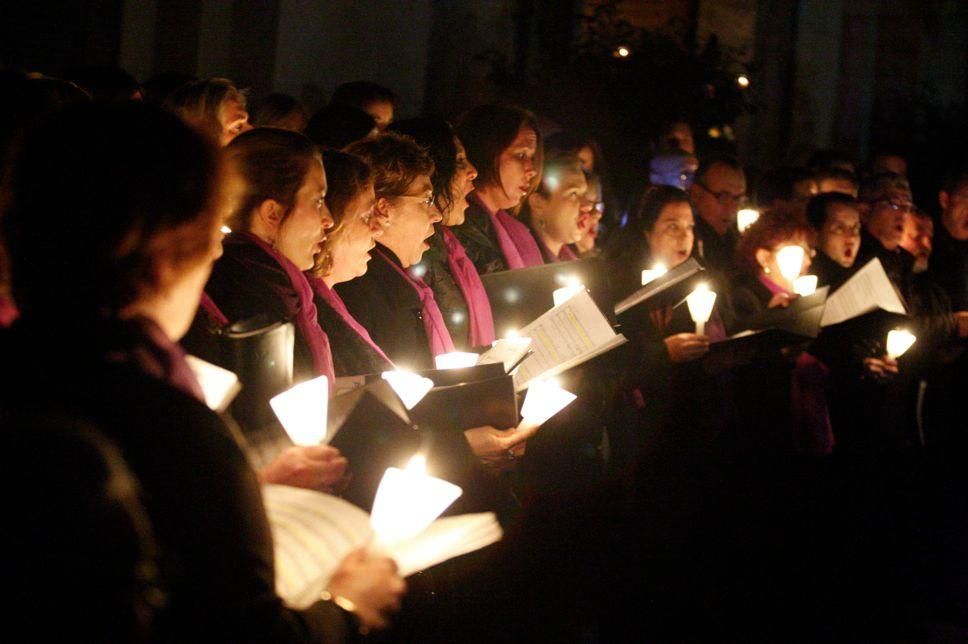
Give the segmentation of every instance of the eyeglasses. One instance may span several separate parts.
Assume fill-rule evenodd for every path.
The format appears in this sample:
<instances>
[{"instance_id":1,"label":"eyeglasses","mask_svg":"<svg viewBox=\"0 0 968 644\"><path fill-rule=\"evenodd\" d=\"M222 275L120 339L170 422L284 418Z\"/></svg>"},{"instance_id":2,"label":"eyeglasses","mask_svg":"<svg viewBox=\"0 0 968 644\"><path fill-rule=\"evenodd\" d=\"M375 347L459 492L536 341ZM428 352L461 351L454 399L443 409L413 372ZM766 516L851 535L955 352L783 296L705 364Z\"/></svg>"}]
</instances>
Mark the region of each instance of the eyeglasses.
<instances>
[{"instance_id":1,"label":"eyeglasses","mask_svg":"<svg viewBox=\"0 0 968 644\"><path fill-rule=\"evenodd\" d=\"M719 204L724 206L733 204L742 205L747 202L747 195L745 194L735 195L727 191L714 192L707 186L703 183L697 181L693 184L700 187L714 197L714 198Z\"/></svg>"},{"instance_id":2,"label":"eyeglasses","mask_svg":"<svg viewBox=\"0 0 968 644\"><path fill-rule=\"evenodd\" d=\"M417 199L419 204L423 205L428 211L434 205L435 201L435 195L431 194L428 196L424 196L424 193L419 195L402 195L397 198L404 199Z\"/></svg>"},{"instance_id":3,"label":"eyeglasses","mask_svg":"<svg viewBox=\"0 0 968 644\"><path fill-rule=\"evenodd\" d=\"M835 236L840 236L844 237L848 236L853 237L857 237L861 235L861 226L858 224L849 227L841 224L837 224L830 229L830 233Z\"/></svg>"},{"instance_id":4,"label":"eyeglasses","mask_svg":"<svg viewBox=\"0 0 968 644\"><path fill-rule=\"evenodd\" d=\"M892 210L898 212L911 212L914 208L914 204L910 202L895 201L890 198L880 198L869 201L868 203L872 205L879 203L884 203Z\"/></svg>"}]
</instances>

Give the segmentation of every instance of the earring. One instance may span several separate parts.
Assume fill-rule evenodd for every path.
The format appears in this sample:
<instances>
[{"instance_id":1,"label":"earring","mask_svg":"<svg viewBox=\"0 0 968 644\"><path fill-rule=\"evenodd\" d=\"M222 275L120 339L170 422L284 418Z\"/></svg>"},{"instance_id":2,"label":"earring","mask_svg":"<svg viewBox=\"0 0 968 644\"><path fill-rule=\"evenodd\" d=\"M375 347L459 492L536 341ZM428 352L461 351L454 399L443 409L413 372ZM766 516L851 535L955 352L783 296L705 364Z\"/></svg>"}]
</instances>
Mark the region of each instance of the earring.
<instances>
[{"instance_id":1,"label":"earring","mask_svg":"<svg viewBox=\"0 0 968 644\"><path fill-rule=\"evenodd\" d=\"M770 268L767 266L763 266L762 269L764 273L765 274L769 275L771 272Z\"/></svg>"}]
</instances>

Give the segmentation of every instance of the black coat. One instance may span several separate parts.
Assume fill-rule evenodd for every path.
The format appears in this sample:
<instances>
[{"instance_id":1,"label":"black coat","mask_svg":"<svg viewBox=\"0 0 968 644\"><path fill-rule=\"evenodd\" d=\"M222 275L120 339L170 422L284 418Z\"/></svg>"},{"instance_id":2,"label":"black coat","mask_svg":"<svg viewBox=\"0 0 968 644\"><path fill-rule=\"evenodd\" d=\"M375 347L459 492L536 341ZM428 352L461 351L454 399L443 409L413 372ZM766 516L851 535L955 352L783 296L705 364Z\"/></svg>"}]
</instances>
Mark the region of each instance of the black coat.
<instances>
[{"instance_id":1,"label":"black coat","mask_svg":"<svg viewBox=\"0 0 968 644\"><path fill-rule=\"evenodd\" d=\"M464 247L468 257L473 263L481 275L492 272L508 270L509 268L496 237L491 219L485 208L475 199L471 199L469 207L465 210L465 222L451 229Z\"/></svg>"},{"instance_id":2,"label":"black coat","mask_svg":"<svg viewBox=\"0 0 968 644\"><path fill-rule=\"evenodd\" d=\"M390 263L400 264L393 252L378 244L383 253L374 252L365 275L337 285L335 289L357 321L366 328L373 340L395 364L411 370L433 369L434 365L429 343L422 321L422 308L419 295L413 287Z\"/></svg>"},{"instance_id":3,"label":"black coat","mask_svg":"<svg viewBox=\"0 0 968 644\"><path fill-rule=\"evenodd\" d=\"M245 458L234 433L219 416L194 397L140 370L133 362L110 362L103 356L127 350L116 343L111 328L86 332L75 328L68 345L62 329L41 328L24 323L0 336L0 351L5 357L0 394L0 405L7 409L38 407L54 410L97 427L118 446L141 488L142 496L160 548L161 574L168 601L157 622L157 638L163 641L339 641L348 638L347 624L335 605L319 602L304 612L287 609L275 593L271 536L255 474Z\"/></svg>"}]
</instances>

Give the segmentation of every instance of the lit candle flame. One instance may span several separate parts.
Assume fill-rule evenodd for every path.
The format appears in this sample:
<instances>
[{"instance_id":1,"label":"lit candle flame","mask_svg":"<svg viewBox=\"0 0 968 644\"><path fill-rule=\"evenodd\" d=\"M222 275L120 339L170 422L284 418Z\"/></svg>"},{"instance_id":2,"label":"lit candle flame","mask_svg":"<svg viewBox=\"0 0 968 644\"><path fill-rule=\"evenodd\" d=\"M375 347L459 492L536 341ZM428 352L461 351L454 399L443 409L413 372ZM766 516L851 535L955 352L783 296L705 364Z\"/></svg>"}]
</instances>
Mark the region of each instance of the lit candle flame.
<instances>
[{"instance_id":1,"label":"lit candle flame","mask_svg":"<svg viewBox=\"0 0 968 644\"><path fill-rule=\"evenodd\" d=\"M916 341L916 337L908 331L903 329L897 329L889 331L887 339L887 353L890 358L895 360L906 352Z\"/></svg>"},{"instance_id":2,"label":"lit candle flame","mask_svg":"<svg viewBox=\"0 0 968 644\"><path fill-rule=\"evenodd\" d=\"M801 246L795 245L789 245L781 248L776 252L776 262L779 267L781 275L789 282L793 282L800 274L803 263L804 254L804 250Z\"/></svg>"},{"instance_id":3,"label":"lit candle flame","mask_svg":"<svg viewBox=\"0 0 968 644\"><path fill-rule=\"evenodd\" d=\"M795 279L793 283L793 289L795 293L801 296L807 296L811 295L816 291L818 279L817 275L804 275Z\"/></svg>"},{"instance_id":4,"label":"lit candle flame","mask_svg":"<svg viewBox=\"0 0 968 644\"><path fill-rule=\"evenodd\" d=\"M737 226L740 233L744 232L759 219L760 215L758 210L751 208L745 208L737 211Z\"/></svg>"},{"instance_id":5,"label":"lit candle flame","mask_svg":"<svg viewBox=\"0 0 968 644\"><path fill-rule=\"evenodd\" d=\"M318 445L325 439L327 430L328 380L326 376L322 376L300 383L270 399L269 403L275 414L295 445Z\"/></svg>"},{"instance_id":6,"label":"lit candle flame","mask_svg":"<svg viewBox=\"0 0 968 644\"><path fill-rule=\"evenodd\" d=\"M643 286L654 280L664 274L668 272L667 268L662 262L657 262L652 268L643 270L641 274L641 283Z\"/></svg>"},{"instance_id":7,"label":"lit candle flame","mask_svg":"<svg viewBox=\"0 0 968 644\"><path fill-rule=\"evenodd\" d=\"M700 283L692 293L687 298L687 305L691 316L696 325L696 334L700 335L704 335L704 325L710 318L717 295L715 292L711 291L706 283Z\"/></svg>"}]
</instances>

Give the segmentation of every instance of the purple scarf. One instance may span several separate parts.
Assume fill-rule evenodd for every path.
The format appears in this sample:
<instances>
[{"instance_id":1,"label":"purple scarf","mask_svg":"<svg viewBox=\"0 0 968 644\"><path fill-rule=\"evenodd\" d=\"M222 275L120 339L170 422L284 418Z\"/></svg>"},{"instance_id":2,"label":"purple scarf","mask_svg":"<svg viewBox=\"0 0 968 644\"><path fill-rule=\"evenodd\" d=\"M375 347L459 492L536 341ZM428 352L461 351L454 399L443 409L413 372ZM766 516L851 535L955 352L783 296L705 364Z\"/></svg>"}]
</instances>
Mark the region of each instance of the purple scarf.
<instances>
[{"instance_id":1,"label":"purple scarf","mask_svg":"<svg viewBox=\"0 0 968 644\"><path fill-rule=\"evenodd\" d=\"M200 302L200 307L211 319L218 327L225 327L229 325L229 320L225 315L218 307L207 293L203 291Z\"/></svg>"},{"instance_id":2,"label":"purple scarf","mask_svg":"<svg viewBox=\"0 0 968 644\"><path fill-rule=\"evenodd\" d=\"M470 199L475 199L480 206L487 212L500 248L509 269L525 268L544 264L540 251L533 239L527 226L503 210L499 210L494 214L475 194L471 192Z\"/></svg>"},{"instance_id":3,"label":"purple scarf","mask_svg":"<svg viewBox=\"0 0 968 644\"><path fill-rule=\"evenodd\" d=\"M793 413L794 442L797 449L802 452L817 454L831 454L834 444L834 438L825 391L830 370L824 363L807 352L803 352L798 356L791 378L791 405ZM757 278L773 295L790 292L778 285L761 273Z\"/></svg>"},{"instance_id":4,"label":"purple scarf","mask_svg":"<svg viewBox=\"0 0 968 644\"><path fill-rule=\"evenodd\" d=\"M176 343L171 341L154 321L143 317L138 317L120 322L130 342L124 349L112 352L108 355L108 359L115 362L130 362L137 366L140 370L201 401L205 401L204 394L198 380L185 359L186 352Z\"/></svg>"},{"instance_id":5,"label":"purple scarf","mask_svg":"<svg viewBox=\"0 0 968 644\"><path fill-rule=\"evenodd\" d=\"M285 271L298 298L298 302L294 303L284 294L283 300L287 308L287 312L294 320L311 353L315 372L328 377L331 391L335 382L335 375L329 339L318 323L316 306L313 300L313 290L305 276L298 267L260 238L247 232L239 232L232 235L255 244L276 261Z\"/></svg>"},{"instance_id":6,"label":"purple scarf","mask_svg":"<svg viewBox=\"0 0 968 644\"><path fill-rule=\"evenodd\" d=\"M493 319L489 300L479 275L474 265L467 256L464 247L450 229L442 225L441 231L447 252L447 260L450 271L461 291L468 307L469 327L469 342L472 347L490 346L495 338Z\"/></svg>"},{"instance_id":7,"label":"purple scarf","mask_svg":"<svg viewBox=\"0 0 968 644\"><path fill-rule=\"evenodd\" d=\"M394 261L379 246L372 251L393 268L416 291L420 298L422 309L421 317L431 353L435 357L442 354L455 351L455 347L446 326L441 313L434 298L432 289L420 279L412 276Z\"/></svg>"},{"instance_id":8,"label":"purple scarf","mask_svg":"<svg viewBox=\"0 0 968 644\"><path fill-rule=\"evenodd\" d=\"M315 293L341 317L347 325L357 333L372 349L392 366L392 362L378 345L372 339L368 331L351 314L338 294L327 285L321 278L309 277L309 281Z\"/></svg>"},{"instance_id":9,"label":"purple scarf","mask_svg":"<svg viewBox=\"0 0 968 644\"><path fill-rule=\"evenodd\" d=\"M0 293L0 328L8 328L17 318L19 316L19 312L16 306L10 298Z\"/></svg>"},{"instance_id":10,"label":"purple scarf","mask_svg":"<svg viewBox=\"0 0 968 644\"><path fill-rule=\"evenodd\" d=\"M578 255L576 254L568 244L564 244L558 256L559 260L563 261L567 261L579 259Z\"/></svg>"}]
</instances>

